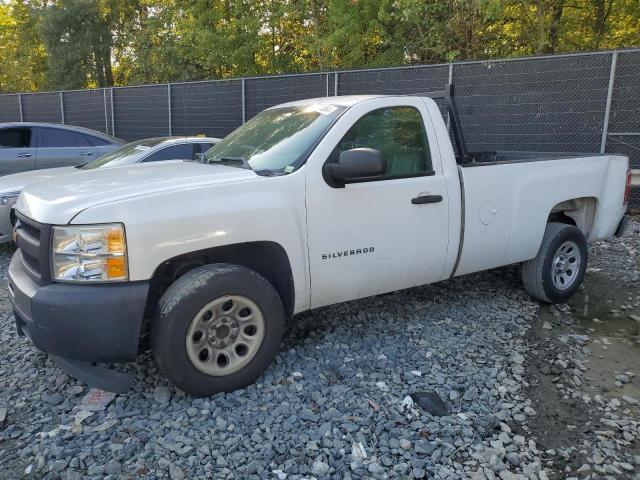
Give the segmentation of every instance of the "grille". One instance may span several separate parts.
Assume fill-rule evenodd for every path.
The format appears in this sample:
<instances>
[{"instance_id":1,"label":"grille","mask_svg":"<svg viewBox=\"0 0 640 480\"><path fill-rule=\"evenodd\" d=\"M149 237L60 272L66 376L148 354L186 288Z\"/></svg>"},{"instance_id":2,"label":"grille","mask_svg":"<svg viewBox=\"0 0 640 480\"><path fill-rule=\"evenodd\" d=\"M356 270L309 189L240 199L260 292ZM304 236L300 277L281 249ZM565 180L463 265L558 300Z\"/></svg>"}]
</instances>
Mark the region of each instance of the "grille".
<instances>
[{"instance_id":1,"label":"grille","mask_svg":"<svg viewBox=\"0 0 640 480\"><path fill-rule=\"evenodd\" d=\"M21 261L28 275L36 282L41 285L50 283L51 281L49 266L49 241L51 229L51 225L41 224L25 216L18 212L16 212L17 221L16 226L16 243L21 252Z\"/></svg>"}]
</instances>

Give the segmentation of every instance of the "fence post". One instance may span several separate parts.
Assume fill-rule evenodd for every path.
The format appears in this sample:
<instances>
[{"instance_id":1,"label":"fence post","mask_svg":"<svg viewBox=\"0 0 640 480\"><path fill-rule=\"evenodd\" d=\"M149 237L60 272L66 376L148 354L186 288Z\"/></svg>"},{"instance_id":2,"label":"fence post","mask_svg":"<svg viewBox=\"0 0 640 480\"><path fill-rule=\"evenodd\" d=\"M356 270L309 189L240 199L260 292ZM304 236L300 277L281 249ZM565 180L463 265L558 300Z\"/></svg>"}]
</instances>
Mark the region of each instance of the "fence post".
<instances>
[{"instance_id":1,"label":"fence post","mask_svg":"<svg viewBox=\"0 0 640 480\"><path fill-rule=\"evenodd\" d=\"M605 153L606 148L609 125L609 121L615 77L616 66L617 64L618 51L614 51L612 55L610 72L608 88L606 102L603 124L600 153Z\"/></svg>"},{"instance_id":2,"label":"fence post","mask_svg":"<svg viewBox=\"0 0 640 480\"><path fill-rule=\"evenodd\" d=\"M103 97L104 113L105 129L105 133L109 135L108 122L107 104L106 95L106 88L103 88Z\"/></svg>"},{"instance_id":3,"label":"fence post","mask_svg":"<svg viewBox=\"0 0 640 480\"><path fill-rule=\"evenodd\" d=\"M22 99L22 95L20 92L18 95L18 102L19 112L20 122L23 122L24 120L23 114Z\"/></svg>"},{"instance_id":4,"label":"fence post","mask_svg":"<svg viewBox=\"0 0 640 480\"><path fill-rule=\"evenodd\" d=\"M241 78L241 92L242 100L241 98L242 104L242 123L243 125L246 121L246 109L245 90L245 78Z\"/></svg>"},{"instance_id":5,"label":"fence post","mask_svg":"<svg viewBox=\"0 0 640 480\"><path fill-rule=\"evenodd\" d=\"M61 122L64 126L65 122L65 113L64 108L63 91L59 92L60 107L61 117Z\"/></svg>"},{"instance_id":6,"label":"fence post","mask_svg":"<svg viewBox=\"0 0 640 480\"><path fill-rule=\"evenodd\" d=\"M110 90L110 103L111 121L112 131L111 135L115 137L116 135L115 125L114 104L113 87L111 87Z\"/></svg>"},{"instance_id":7,"label":"fence post","mask_svg":"<svg viewBox=\"0 0 640 480\"><path fill-rule=\"evenodd\" d=\"M338 74L337 70L334 74L334 96L337 96L338 94Z\"/></svg>"},{"instance_id":8,"label":"fence post","mask_svg":"<svg viewBox=\"0 0 640 480\"><path fill-rule=\"evenodd\" d=\"M171 93L171 84L167 84L167 88L168 110L168 128L169 136L173 136L172 127L172 114Z\"/></svg>"},{"instance_id":9,"label":"fence post","mask_svg":"<svg viewBox=\"0 0 640 480\"><path fill-rule=\"evenodd\" d=\"M450 62L448 72L448 83L449 85L453 84L453 62ZM451 120L449 111L447 108L447 120L446 124L448 132L450 129L450 124Z\"/></svg>"},{"instance_id":10,"label":"fence post","mask_svg":"<svg viewBox=\"0 0 640 480\"><path fill-rule=\"evenodd\" d=\"M326 84L326 97L329 97L329 73L327 73L325 74Z\"/></svg>"}]
</instances>

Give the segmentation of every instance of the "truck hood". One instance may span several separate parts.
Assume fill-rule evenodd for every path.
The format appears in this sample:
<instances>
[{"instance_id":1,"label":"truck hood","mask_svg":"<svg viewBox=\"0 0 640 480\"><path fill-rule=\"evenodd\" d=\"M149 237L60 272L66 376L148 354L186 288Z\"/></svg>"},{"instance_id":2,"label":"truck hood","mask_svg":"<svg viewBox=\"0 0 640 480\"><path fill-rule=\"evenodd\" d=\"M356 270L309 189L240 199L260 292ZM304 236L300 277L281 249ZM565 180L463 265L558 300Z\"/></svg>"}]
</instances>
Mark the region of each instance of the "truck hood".
<instances>
[{"instance_id":1,"label":"truck hood","mask_svg":"<svg viewBox=\"0 0 640 480\"><path fill-rule=\"evenodd\" d=\"M8 175L0 177L0 193L19 192L23 190L28 184L72 173L83 172L75 167L61 167L59 168L52 168L48 169L27 171Z\"/></svg>"},{"instance_id":2,"label":"truck hood","mask_svg":"<svg viewBox=\"0 0 640 480\"><path fill-rule=\"evenodd\" d=\"M12 192L21 192L28 184L65 175L74 174L80 174L86 171L75 166L69 166L67 167L61 167L21 172L0 177L0 194ZM166 160L162 162L182 163L185 160ZM107 164L97 167L101 169L108 168L117 168Z\"/></svg>"},{"instance_id":3,"label":"truck hood","mask_svg":"<svg viewBox=\"0 0 640 480\"><path fill-rule=\"evenodd\" d=\"M129 198L220 183L237 182L259 178L252 170L219 165L208 165L190 162L154 162L126 166L75 172L29 184L21 193L15 207L19 212L32 219L42 223L57 224L66 224L78 213L90 207Z\"/></svg>"}]
</instances>

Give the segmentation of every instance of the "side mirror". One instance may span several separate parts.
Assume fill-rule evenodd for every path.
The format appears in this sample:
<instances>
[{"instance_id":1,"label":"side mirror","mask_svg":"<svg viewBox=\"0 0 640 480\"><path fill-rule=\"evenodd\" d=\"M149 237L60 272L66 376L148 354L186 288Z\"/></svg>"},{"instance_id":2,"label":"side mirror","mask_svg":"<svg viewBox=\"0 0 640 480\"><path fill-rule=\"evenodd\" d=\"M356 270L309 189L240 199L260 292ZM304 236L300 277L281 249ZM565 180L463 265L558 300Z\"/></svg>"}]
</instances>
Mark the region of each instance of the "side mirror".
<instances>
[{"instance_id":1,"label":"side mirror","mask_svg":"<svg viewBox=\"0 0 640 480\"><path fill-rule=\"evenodd\" d=\"M376 176L385 172L387 167L383 153L378 150L370 148L355 148L341 153L338 163L329 163L325 164L324 169L325 174L333 180L334 186L344 186L345 183L368 177Z\"/></svg>"}]
</instances>

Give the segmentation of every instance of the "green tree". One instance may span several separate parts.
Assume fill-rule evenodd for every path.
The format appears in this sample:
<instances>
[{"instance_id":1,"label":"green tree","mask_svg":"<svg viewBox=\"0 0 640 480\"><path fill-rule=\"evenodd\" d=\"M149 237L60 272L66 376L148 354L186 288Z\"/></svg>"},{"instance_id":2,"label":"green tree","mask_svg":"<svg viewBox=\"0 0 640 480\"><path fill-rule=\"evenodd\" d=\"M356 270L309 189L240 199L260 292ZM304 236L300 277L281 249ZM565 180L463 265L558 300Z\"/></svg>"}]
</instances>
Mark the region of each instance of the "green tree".
<instances>
[{"instance_id":1,"label":"green tree","mask_svg":"<svg viewBox=\"0 0 640 480\"><path fill-rule=\"evenodd\" d=\"M7 3L0 3L0 66L0 92L35 91L46 87L46 51L37 31L39 20L36 7L29 3L17 0L13 0Z\"/></svg>"},{"instance_id":2,"label":"green tree","mask_svg":"<svg viewBox=\"0 0 640 480\"><path fill-rule=\"evenodd\" d=\"M124 40L123 27L129 23L129 16L137 11L137 2L122 0L62 0L43 9L41 26L39 30L48 53L47 61L51 88L62 89L79 88L89 86L106 87L114 84L113 63L117 53L123 54L122 44Z\"/></svg>"},{"instance_id":3,"label":"green tree","mask_svg":"<svg viewBox=\"0 0 640 480\"><path fill-rule=\"evenodd\" d=\"M0 2L0 90L30 90L47 88L73 88L233 77L240 76L439 62L640 46L640 1L634 0L438 0L10 0Z\"/></svg>"}]
</instances>

